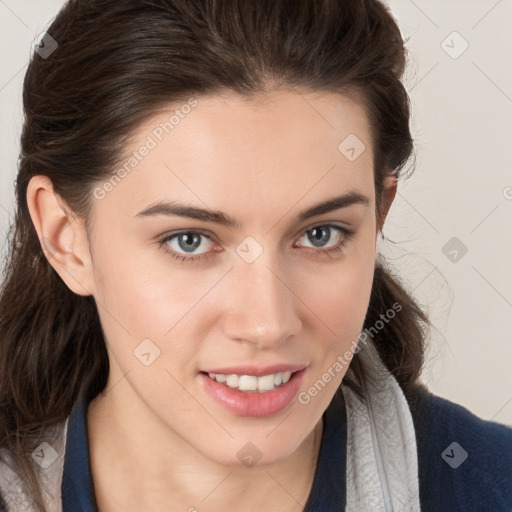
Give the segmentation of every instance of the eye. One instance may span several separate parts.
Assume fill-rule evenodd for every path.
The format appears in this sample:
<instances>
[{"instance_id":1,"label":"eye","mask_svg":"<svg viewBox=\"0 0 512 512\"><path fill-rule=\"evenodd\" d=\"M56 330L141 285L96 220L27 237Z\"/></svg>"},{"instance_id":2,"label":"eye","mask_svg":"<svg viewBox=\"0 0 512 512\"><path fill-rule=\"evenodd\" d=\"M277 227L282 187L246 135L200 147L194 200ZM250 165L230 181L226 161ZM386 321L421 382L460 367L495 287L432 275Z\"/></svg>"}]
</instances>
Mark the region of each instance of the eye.
<instances>
[{"instance_id":1,"label":"eye","mask_svg":"<svg viewBox=\"0 0 512 512\"><path fill-rule=\"evenodd\" d=\"M318 249L313 252L315 253L325 254L328 253L337 253L342 251L346 241L350 239L353 236L354 232L343 227L333 224L327 224L323 225L317 225L307 230L300 240L305 239L312 244L312 247ZM333 231L335 232L333 237ZM300 246L304 246L301 243Z\"/></svg>"},{"instance_id":2,"label":"eye","mask_svg":"<svg viewBox=\"0 0 512 512\"><path fill-rule=\"evenodd\" d=\"M165 252L171 257L183 262L192 260L196 260L209 258L212 254L209 250L213 244L213 242L207 235L196 230L190 230L188 231L184 231L167 236L160 241L160 245ZM191 253L200 247L204 247L204 252L197 254L193 254ZM208 240L207 244L203 243L203 240ZM181 250L185 253L180 253Z\"/></svg>"},{"instance_id":3,"label":"eye","mask_svg":"<svg viewBox=\"0 0 512 512\"><path fill-rule=\"evenodd\" d=\"M219 252L223 250L218 248L211 249L216 246L212 239L206 234L197 230L184 230L166 236L159 241L159 245L168 256L174 259L185 263L200 260L205 260L214 256L215 252ZM300 239L306 238L312 244L312 248L301 243L297 246L308 249L308 253L313 254L313 257L320 257L326 254L333 255L342 252L345 242L353 236L354 232L343 227L333 224L325 224L315 226L305 231L304 235ZM194 252L198 249L203 249L198 253ZM333 237L333 230L335 233Z\"/></svg>"}]
</instances>

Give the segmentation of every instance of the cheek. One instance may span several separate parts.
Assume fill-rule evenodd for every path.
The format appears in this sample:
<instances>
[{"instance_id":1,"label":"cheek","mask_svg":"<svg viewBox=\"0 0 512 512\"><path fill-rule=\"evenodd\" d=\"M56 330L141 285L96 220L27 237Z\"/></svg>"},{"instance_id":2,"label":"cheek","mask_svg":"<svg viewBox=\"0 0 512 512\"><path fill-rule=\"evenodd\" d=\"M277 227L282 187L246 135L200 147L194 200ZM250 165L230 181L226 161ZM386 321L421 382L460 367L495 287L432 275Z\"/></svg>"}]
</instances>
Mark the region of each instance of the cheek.
<instances>
[{"instance_id":1,"label":"cheek","mask_svg":"<svg viewBox=\"0 0 512 512\"><path fill-rule=\"evenodd\" d=\"M214 275L193 271L192 267L187 268L185 263L182 268L168 261L164 253L159 254L158 247L135 248L127 245L124 249L113 250L115 246L121 247L119 241L106 237L110 242L96 249L95 259L100 263L95 266L95 276L98 299L104 305L106 310L117 318L124 319L127 324L132 324L142 335L146 334L137 328L138 324L143 331L147 328L162 335L196 304L208 289L208 282L214 283Z\"/></svg>"},{"instance_id":2,"label":"cheek","mask_svg":"<svg viewBox=\"0 0 512 512\"><path fill-rule=\"evenodd\" d=\"M222 275L222 270L196 271L176 268L167 263L165 255L156 258L147 254L143 257L127 254L126 258L116 259L108 247L104 247L102 252L98 251L95 259L102 262L96 273L96 285L98 308L108 347L124 370L134 365L133 352L143 340L150 339L160 350L158 365L167 364L171 353L174 358L191 358L196 348L194 339L201 339L193 335L193 331L203 325L197 315L204 298Z\"/></svg>"},{"instance_id":3,"label":"cheek","mask_svg":"<svg viewBox=\"0 0 512 512\"><path fill-rule=\"evenodd\" d=\"M338 261L332 264L315 266L306 281L308 289L304 296L309 297L308 302L315 304L315 310L332 319L339 317L348 318L359 317L366 314L371 288L375 263L375 246L370 236L362 237L356 242L351 242L349 251Z\"/></svg>"},{"instance_id":4,"label":"cheek","mask_svg":"<svg viewBox=\"0 0 512 512\"><path fill-rule=\"evenodd\" d=\"M346 339L350 336L358 335L363 323L368 307L371 291L375 262L375 244L370 235L359 239L357 243L353 243L349 253L337 263L320 268L304 281L305 287L301 295L307 298L306 305L314 311L325 325L324 330L332 335L336 333L336 339Z\"/></svg>"}]
</instances>

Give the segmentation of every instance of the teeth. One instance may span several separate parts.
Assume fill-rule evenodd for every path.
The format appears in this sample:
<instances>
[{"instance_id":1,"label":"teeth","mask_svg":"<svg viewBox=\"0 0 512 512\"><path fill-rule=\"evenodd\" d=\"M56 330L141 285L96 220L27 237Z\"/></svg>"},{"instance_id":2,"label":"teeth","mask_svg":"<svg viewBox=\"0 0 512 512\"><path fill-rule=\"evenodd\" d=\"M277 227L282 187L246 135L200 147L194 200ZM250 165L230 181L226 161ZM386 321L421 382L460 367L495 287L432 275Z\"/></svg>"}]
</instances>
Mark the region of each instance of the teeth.
<instances>
[{"instance_id":1,"label":"teeth","mask_svg":"<svg viewBox=\"0 0 512 512\"><path fill-rule=\"evenodd\" d=\"M208 373L209 377L217 382L222 383L233 389L238 389L242 391L257 391L261 392L272 391L276 387L285 384L291 379L292 372L288 371L258 377L249 375L240 375L232 374L228 375L222 374Z\"/></svg>"},{"instance_id":2,"label":"teeth","mask_svg":"<svg viewBox=\"0 0 512 512\"><path fill-rule=\"evenodd\" d=\"M258 377L254 376L243 375L239 377L239 390L244 391L253 391L257 389L258 387Z\"/></svg>"},{"instance_id":3,"label":"teeth","mask_svg":"<svg viewBox=\"0 0 512 512\"><path fill-rule=\"evenodd\" d=\"M275 376L271 374L272 375L263 376L258 378L257 381L257 387L259 391L269 391L274 389L275 383Z\"/></svg>"},{"instance_id":4,"label":"teeth","mask_svg":"<svg viewBox=\"0 0 512 512\"><path fill-rule=\"evenodd\" d=\"M239 385L239 376L234 374L226 376L226 385L232 388L237 388Z\"/></svg>"}]
</instances>

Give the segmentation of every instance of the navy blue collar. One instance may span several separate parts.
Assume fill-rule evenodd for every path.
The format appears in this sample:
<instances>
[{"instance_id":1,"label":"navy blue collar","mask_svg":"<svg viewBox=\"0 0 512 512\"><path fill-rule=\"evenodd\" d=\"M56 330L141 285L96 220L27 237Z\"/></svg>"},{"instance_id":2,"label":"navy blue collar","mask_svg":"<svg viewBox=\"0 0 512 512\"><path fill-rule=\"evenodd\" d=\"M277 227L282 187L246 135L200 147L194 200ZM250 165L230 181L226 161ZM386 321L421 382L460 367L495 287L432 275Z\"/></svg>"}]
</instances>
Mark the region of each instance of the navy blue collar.
<instances>
[{"instance_id":1,"label":"navy blue collar","mask_svg":"<svg viewBox=\"0 0 512 512\"><path fill-rule=\"evenodd\" d=\"M62 512L97 512L97 508L93 490L88 444L87 425L87 410L88 404L84 398L77 402L68 420L66 444L61 490L62 496Z\"/></svg>"},{"instance_id":2,"label":"navy blue collar","mask_svg":"<svg viewBox=\"0 0 512 512\"><path fill-rule=\"evenodd\" d=\"M346 483L345 479L347 431L346 426L346 411L343 391L339 387L323 415L323 431L320 451L311 492L303 512L337 512L345 510L346 496Z\"/></svg>"},{"instance_id":3,"label":"navy blue collar","mask_svg":"<svg viewBox=\"0 0 512 512\"><path fill-rule=\"evenodd\" d=\"M338 512L345 509L346 423L346 411L342 390L338 389L323 416L323 430L320 451L314 478L313 487L303 512ZM61 493L62 491L62 512L97 512L90 466L87 429L87 408L88 404L83 398L75 406L69 418L68 424Z\"/></svg>"}]
</instances>

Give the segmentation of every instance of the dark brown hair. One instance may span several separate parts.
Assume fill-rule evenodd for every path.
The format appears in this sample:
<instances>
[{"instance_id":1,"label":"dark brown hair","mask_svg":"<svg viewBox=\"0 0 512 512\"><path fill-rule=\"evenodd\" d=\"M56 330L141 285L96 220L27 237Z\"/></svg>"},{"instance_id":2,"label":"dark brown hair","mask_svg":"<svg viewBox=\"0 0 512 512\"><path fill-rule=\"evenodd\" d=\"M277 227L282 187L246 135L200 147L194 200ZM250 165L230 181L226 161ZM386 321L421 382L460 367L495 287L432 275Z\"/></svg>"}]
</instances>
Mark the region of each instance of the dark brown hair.
<instances>
[{"instance_id":1,"label":"dark brown hair","mask_svg":"<svg viewBox=\"0 0 512 512\"><path fill-rule=\"evenodd\" d=\"M409 127L410 103L401 81L407 54L398 26L385 5L374 0L76 0L66 3L46 32L59 44L49 57L32 54L23 85L24 121L16 189L17 207L9 238L10 250L5 265L0 300L0 448L9 448L10 462L22 477L40 511L44 506L30 455L46 429L65 420L79 398L93 399L106 385L109 363L95 302L92 296L78 296L67 287L46 259L30 217L26 199L27 185L33 175L47 175L70 210L87 223L93 187L109 177L122 159L122 154L138 125L167 105L185 98L230 90L246 96L280 88L336 92L358 98L366 112L372 129L377 220L382 218L382 183L385 175L400 177L414 150ZM364 328L374 326L383 313L399 302L401 311L371 337L383 359L405 392L419 377L423 364L427 318L381 256L376 263L372 292ZM342 384L358 389L358 384L347 377Z\"/></svg>"}]
</instances>

